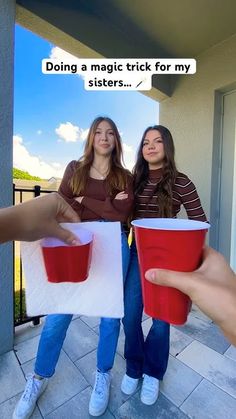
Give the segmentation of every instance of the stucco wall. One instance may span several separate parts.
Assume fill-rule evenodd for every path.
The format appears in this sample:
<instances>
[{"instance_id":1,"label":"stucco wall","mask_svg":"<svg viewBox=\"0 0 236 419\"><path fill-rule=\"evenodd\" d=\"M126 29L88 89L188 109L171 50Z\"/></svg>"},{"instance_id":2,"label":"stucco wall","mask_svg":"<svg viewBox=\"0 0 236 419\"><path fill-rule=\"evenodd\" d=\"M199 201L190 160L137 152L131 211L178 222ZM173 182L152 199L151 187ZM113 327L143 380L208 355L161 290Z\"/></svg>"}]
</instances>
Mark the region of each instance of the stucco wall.
<instances>
[{"instance_id":1,"label":"stucco wall","mask_svg":"<svg viewBox=\"0 0 236 419\"><path fill-rule=\"evenodd\" d=\"M176 88L172 97L165 100L160 104L160 123L167 126L171 131L173 135L176 147L176 158L179 170L185 172L195 183L198 190L207 215L210 216L210 203L211 183L212 161L214 106L214 94L216 90L230 90L230 85L236 82L236 34L234 36L201 54L197 59L197 73L192 76L182 76L178 81Z\"/></svg>"}]
</instances>

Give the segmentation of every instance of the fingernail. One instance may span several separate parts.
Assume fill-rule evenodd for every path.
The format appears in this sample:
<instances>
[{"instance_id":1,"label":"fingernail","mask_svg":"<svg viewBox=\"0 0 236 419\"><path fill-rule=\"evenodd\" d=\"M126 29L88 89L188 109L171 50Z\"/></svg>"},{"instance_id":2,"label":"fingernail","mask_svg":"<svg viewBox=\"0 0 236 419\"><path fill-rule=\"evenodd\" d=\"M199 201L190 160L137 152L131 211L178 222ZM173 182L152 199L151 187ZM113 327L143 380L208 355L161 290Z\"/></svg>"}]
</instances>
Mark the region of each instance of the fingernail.
<instances>
[{"instance_id":1,"label":"fingernail","mask_svg":"<svg viewBox=\"0 0 236 419\"><path fill-rule=\"evenodd\" d=\"M70 240L70 244L73 246L75 246L79 244L78 240L74 239L71 241Z\"/></svg>"},{"instance_id":2,"label":"fingernail","mask_svg":"<svg viewBox=\"0 0 236 419\"><path fill-rule=\"evenodd\" d=\"M147 280L148 279L149 281L153 281L155 277L154 271L148 271L145 276Z\"/></svg>"}]
</instances>

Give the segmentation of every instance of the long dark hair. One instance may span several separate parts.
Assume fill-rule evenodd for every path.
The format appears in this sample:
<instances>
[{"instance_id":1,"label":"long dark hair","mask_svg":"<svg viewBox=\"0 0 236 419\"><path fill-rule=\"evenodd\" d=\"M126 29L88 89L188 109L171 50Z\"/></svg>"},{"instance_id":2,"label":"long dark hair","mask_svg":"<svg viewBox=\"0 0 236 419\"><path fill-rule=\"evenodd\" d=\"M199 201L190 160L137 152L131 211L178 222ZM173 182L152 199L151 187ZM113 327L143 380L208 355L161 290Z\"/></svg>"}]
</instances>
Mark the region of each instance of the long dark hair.
<instances>
[{"instance_id":1,"label":"long dark hair","mask_svg":"<svg viewBox=\"0 0 236 419\"><path fill-rule=\"evenodd\" d=\"M121 140L116 124L110 118L103 116L99 116L91 124L85 145L84 150L84 154L78 161L77 167L73 176L70 182L72 190L75 195L79 195L80 193L84 192L87 181L89 177L89 171L94 159L94 150L93 145L95 133L99 124L104 121L109 123L114 133L115 145L111 155L110 168L109 172L106 179L107 188L110 195L112 195L115 191L119 190L121 191L125 189L127 184L127 177L129 173L122 165L123 158L123 154Z\"/></svg>"},{"instance_id":2,"label":"long dark hair","mask_svg":"<svg viewBox=\"0 0 236 419\"><path fill-rule=\"evenodd\" d=\"M147 133L151 130L159 131L163 140L164 152L165 155L162 170L162 177L156 186L150 199L151 200L153 195L157 195L157 204L159 208L159 212L158 216L163 217L172 217L172 205L173 187L175 183L177 172L176 166L174 158L175 150L173 139L169 130L165 127L161 125L155 125L149 127L144 131L140 145L138 150L136 163L133 170L134 178L134 192L135 196L142 193L148 182L149 170L148 162L143 158L143 143L146 137Z\"/></svg>"}]
</instances>

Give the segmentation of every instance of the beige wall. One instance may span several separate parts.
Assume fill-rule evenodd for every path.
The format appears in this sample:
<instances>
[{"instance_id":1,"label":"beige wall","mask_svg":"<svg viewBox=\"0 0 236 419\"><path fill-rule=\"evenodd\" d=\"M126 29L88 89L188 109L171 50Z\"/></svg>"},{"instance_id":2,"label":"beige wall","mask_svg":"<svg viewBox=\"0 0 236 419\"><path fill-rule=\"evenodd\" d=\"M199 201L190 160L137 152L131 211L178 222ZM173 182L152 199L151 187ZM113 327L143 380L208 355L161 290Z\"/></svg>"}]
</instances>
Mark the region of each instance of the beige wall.
<instances>
[{"instance_id":1,"label":"beige wall","mask_svg":"<svg viewBox=\"0 0 236 419\"><path fill-rule=\"evenodd\" d=\"M160 123L167 126L171 131L173 135L176 147L176 159L179 170L186 173L195 183L202 201L203 205L208 217L210 216L211 169L212 161L213 133L214 107L214 94L216 90L231 90L230 85L236 82L236 35L235 35L222 43L215 46L197 57L197 73L192 76L182 76L179 80L172 97L165 100L160 104Z\"/></svg>"}]
</instances>

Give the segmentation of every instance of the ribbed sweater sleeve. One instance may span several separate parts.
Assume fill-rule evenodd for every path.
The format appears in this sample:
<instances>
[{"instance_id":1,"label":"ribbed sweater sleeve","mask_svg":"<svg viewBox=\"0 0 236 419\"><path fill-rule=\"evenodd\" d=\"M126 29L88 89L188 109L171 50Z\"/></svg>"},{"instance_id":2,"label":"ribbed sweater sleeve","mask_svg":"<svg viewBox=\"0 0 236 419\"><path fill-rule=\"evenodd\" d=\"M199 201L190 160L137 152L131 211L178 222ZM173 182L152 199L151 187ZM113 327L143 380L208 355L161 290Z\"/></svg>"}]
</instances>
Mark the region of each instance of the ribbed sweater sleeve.
<instances>
[{"instance_id":1,"label":"ribbed sweater sleeve","mask_svg":"<svg viewBox=\"0 0 236 419\"><path fill-rule=\"evenodd\" d=\"M114 198L108 197L107 196L105 200L101 200L86 196L82 199L82 205L95 213L103 219L114 221L126 222L132 210L134 197L133 196L133 181L131 176L128 176L127 188L124 192L128 194L128 198L123 200L119 200Z\"/></svg>"},{"instance_id":2,"label":"ribbed sweater sleeve","mask_svg":"<svg viewBox=\"0 0 236 419\"><path fill-rule=\"evenodd\" d=\"M185 174L179 173L176 179L173 196L173 204L179 200L183 205L187 213L188 218L191 219L201 221L207 221L207 219L201 204L201 202L194 184ZM176 197L176 193L178 194L178 198Z\"/></svg>"}]
</instances>

